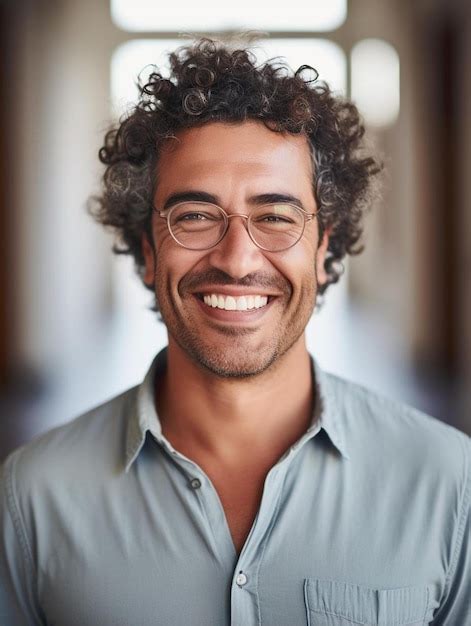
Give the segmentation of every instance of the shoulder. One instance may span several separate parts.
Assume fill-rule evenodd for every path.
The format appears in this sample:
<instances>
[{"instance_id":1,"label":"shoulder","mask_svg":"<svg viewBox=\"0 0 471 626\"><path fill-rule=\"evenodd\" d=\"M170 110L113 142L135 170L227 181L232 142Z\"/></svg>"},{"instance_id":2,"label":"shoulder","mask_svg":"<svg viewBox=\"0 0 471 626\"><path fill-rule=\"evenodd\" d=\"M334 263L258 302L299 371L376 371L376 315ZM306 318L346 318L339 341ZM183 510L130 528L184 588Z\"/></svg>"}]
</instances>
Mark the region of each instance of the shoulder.
<instances>
[{"instance_id":1,"label":"shoulder","mask_svg":"<svg viewBox=\"0 0 471 626\"><path fill-rule=\"evenodd\" d=\"M55 485L68 483L72 480L92 478L99 468L103 470L107 467L110 471L118 465L124 454L124 445L127 422L136 394L136 388L132 388L70 421L47 432L12 452L3 463L2 479L7 489L14 493L18 490L24 495L39 493L44 489L53 489Z\"/></svg>"},{"instance_id":2,"label":"shoulder","mask_svg":"<svg viewBox=\"0 0 471 626\"><path fill-rule=\"evenodd\" d=\"M391 399L357 384L331 374L325 373L328 392L335 404L344 434L345 440L349 442L352 453L369 455L381 464L394 462L394 466L397 470L410 468L418 472L427 468L430 478L448 478L464 485L470 474L470 438L464 433L414 408Z\"/></svg>"}]
</instances>

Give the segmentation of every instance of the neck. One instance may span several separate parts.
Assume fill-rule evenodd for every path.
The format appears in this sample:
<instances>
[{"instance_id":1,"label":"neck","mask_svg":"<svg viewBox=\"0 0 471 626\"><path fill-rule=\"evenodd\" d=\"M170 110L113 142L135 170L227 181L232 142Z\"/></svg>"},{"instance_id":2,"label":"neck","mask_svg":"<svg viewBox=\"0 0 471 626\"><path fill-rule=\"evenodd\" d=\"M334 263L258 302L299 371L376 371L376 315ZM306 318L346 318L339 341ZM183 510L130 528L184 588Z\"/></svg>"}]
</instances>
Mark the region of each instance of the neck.
<instances>
[{"instance_id":1,"label":"neck","mask_svg":"<svg viewBox=\"0 0 471 626\"><path fill-rule=\"evenodd\" d=\"M225 379L217 377L192 361L170 337L169 343L167 371L157 391L157 407L164 434L176 449L191 457L208 457L226 464L240 462L241 457L258 455L272 461L277 458L305 432L311 419L313 398L310 358L305 346L303 336L289 351L264 373L247 379Z\"/></svg>"}]
</instances>

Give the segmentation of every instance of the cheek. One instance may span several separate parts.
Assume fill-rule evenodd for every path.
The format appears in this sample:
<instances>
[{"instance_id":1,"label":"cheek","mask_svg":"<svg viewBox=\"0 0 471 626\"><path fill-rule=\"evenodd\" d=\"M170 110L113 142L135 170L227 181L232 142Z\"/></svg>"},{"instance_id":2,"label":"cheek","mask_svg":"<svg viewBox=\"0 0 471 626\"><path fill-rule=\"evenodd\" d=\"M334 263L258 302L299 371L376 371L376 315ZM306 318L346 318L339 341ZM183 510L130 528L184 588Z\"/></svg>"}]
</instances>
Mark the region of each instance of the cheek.
<instances>
[{"instance_id":1,"label":"cheek","mask_svg":"<svg viewBox=\"0 0 471 626\"><path fill-rule=\"evenodd\" d=\"M284 268L289 272L291 276L300 278L306 275L314 273L316 258L316 240L311 240L306 237L293 247L284 252L281 261Z\"/></svg>"},{"instance_id":2,"label":"cheek","mask_svg":"<svg viewBox=\"0 0 471 626\"><path fill-rule=\"evenodd\" d=\"M178 245L171 236L165 236L158 239L157 254L157 270L156 275L157 287L160 297L165 297L171 294L174 297L179 297L179 285L183 278L189 274L196 271L204 258L202 254L194 251L190 251Z\"/></svg>"},{"instance_id":3,"label":"cheek","mask_svg":"<svg viewBox=\"0 0 471 626\"><path fill-rule=\"evenodd\" d=\"M269 259L272 265L285 279L290 285L293 299L297 301L305 296L316 288L316 273L315 268L316 259L315 248L308 243L304 244L300 243L283 253L278 253L277 258L273 256Z\"/></svg>"}]
</instances>

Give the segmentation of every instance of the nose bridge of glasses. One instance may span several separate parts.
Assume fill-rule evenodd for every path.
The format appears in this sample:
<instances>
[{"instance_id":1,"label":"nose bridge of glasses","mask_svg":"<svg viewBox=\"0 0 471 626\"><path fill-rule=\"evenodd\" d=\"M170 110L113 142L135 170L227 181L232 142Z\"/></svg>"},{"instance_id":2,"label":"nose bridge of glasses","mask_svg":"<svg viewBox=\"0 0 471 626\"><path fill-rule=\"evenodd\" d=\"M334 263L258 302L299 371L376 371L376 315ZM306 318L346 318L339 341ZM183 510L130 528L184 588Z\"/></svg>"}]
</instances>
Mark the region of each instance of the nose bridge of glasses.
<instances>
[{"instance_id":1,"label":"nose bridge of glasses","mask_svg":"<svg viewBox=\"0 0 471 626\"><path fill-rule=\"evenodd\" d=\"M246 214L240 213L235 213L227 214L226 212L226 225L223 237L226 238L229 229L230 223L230 219L236 217L238 217L242 218L244 227L246 231L249 235L251 240L253 238L252 237L249 230L249 220L250 216Z\"/></svg>"},{"instance_id":2,"label":"nose bridge of glasses","mask_svg":"<svg viewBox=\"0 0 471 626\"><path fill-rule=\"evenodd\" d=\"M239 217L243 218L248 221L248 220L250 216L246 214L240 213L233 213L229 214L226 214L226 216L228 220L234 217Z\"/></svg>"}]
</instances>

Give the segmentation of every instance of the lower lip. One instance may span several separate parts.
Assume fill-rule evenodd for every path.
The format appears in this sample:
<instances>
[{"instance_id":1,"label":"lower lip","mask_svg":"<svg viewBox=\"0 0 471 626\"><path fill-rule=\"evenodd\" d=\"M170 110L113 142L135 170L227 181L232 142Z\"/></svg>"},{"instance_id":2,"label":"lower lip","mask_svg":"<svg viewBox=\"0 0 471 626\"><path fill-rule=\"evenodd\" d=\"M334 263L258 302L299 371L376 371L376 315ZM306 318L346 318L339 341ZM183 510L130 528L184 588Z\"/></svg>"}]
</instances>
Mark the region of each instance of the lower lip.
<instances>
[{"instance_id":1,"label":"lower lip","mask_svg":"<svg viewBox=\"0 0 471 626\"><path fill-rule=\"evenodd\" d=\"M194 296L198 304L205 314L211 318L223 322L236 323L240 323L244 324L257 321L266 313L267 313L275 299L276 298L271 298L269 302L264 306L257 309L253 309L244 311L231 310L227 310L211 307L204 303L201 299L196 296Z\"/></svg>"}]
</instances>

